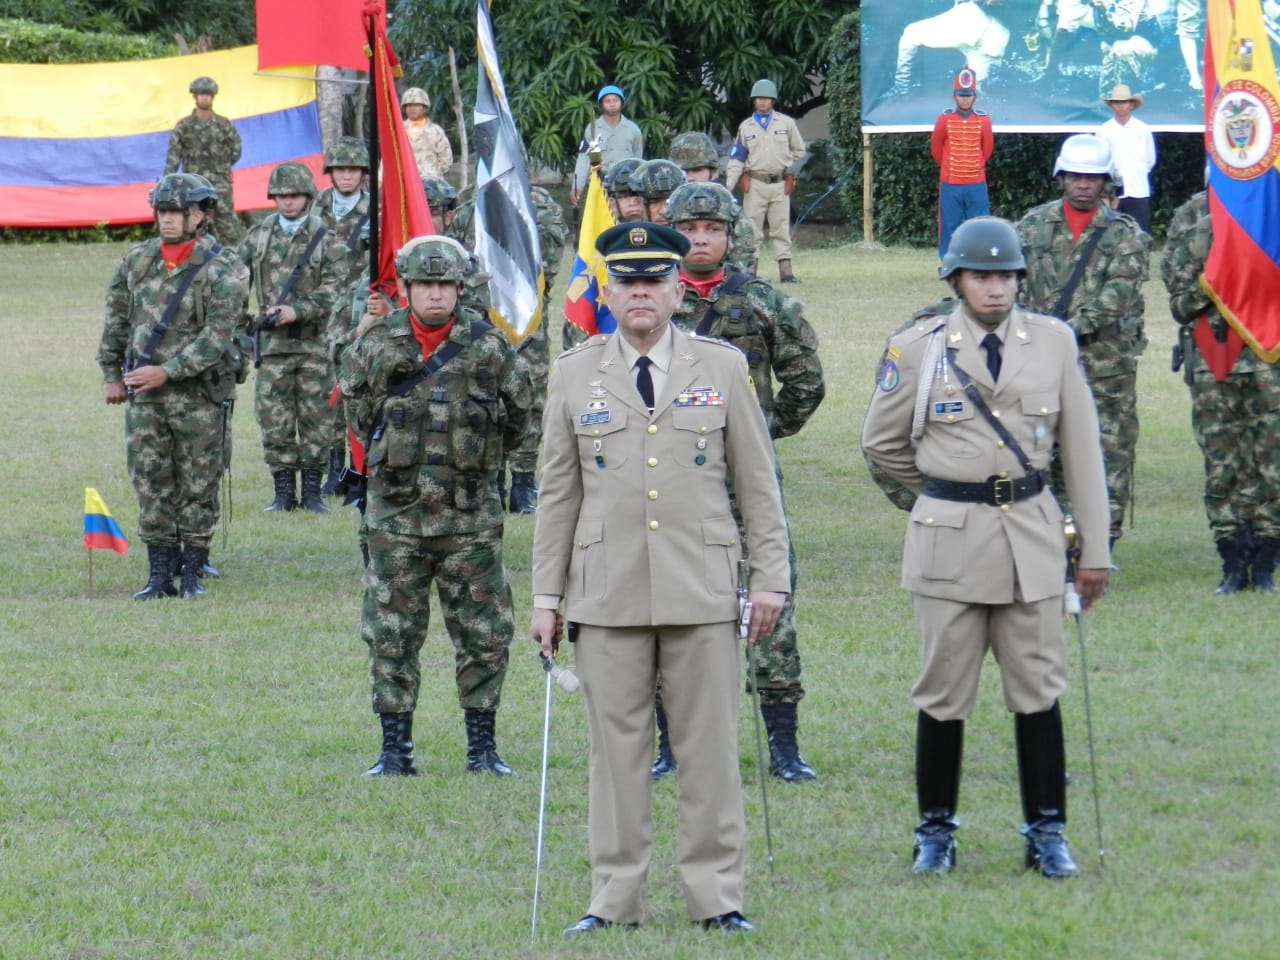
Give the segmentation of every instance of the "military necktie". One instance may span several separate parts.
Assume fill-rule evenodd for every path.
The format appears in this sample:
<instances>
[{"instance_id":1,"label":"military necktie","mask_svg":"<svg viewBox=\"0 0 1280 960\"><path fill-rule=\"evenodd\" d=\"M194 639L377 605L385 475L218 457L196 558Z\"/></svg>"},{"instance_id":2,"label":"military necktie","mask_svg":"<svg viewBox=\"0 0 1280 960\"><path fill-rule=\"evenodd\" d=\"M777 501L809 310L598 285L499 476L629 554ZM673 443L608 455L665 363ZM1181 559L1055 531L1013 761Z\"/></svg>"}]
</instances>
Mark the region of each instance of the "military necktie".
<instances>
[{"instance_id":1,"label":"military necktie","mask_svg":"<svg viewBox=\"0 0 1280 960\"><path fill-rule=\"evenodd\" d=\"M980 345L986 353L986 365L991 375L993 383L998 382L1002 362L1001 355L1001 341L995 333L990 333L985 336Z\"/></svg>"},{"instance_id":2,"label":"military necktie","mask_svg":"<svg viewBox=\"0 0 1280 960\"><path fill-rule=\"evenodd\" d=\"M655 405L653 380L649 370L653 360L646 356L640 356L636 362L637 373L636 378L636 384L641 398L651 413Z\"/></svg>"}]
</instances>

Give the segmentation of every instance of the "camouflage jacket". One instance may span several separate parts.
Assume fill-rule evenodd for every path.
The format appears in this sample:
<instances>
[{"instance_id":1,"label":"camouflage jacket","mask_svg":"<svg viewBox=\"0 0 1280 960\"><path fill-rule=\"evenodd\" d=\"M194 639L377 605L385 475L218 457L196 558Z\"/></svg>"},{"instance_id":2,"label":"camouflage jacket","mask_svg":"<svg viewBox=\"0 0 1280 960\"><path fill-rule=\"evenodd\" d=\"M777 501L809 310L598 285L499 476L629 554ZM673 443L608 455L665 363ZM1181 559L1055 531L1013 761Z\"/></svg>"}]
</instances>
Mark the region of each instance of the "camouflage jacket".
<instances>
[{"instance_id":1,"label":"camouflage jacket","mask_svg":"<svg viewBox=\"0 0 1280 960\"><path fill-rule=\"evenodd\" d=\"M1151 240L1129 215L1113 213L1108 206L1100 205L1077 243L1066 222L1062 200L1054 200L1031 209L1016 225L1028 267L1019 305L1032 312L1054 315L1054 309L1083 249L1096 230L1105 231L1062 316L1080 340L1082 362L1093 379L1132 372L1147 343L1143 331L1144 302L1141 288L1148 276Z\"/></svg>"},{"instance_id":2,"label":"camouflage jacket","mask_svg":"<svg viewBox=\"0 0 1280 960\"><path fill-rule=\"evenodd\" d=\"M243 313L248 289L248 272L225 247L210 257L214 241L206 236L199 238L190 257L170 273L164 266L158 237L139 243L128 251L114 273L107 290L104 327L96 358L106 382L121 382L125 368L133 364L146 345L177 289L191 270L198 270L153 354L152 362L164 369L169 379L163 387L138 393L133 402L163 402L169 399L193 400L208 394L208 383L230 376L229 390L233 390L237 353L232 344L232 334Z\"/></svg>"},{"instance_id":3,"label":"camouflage jacket","mask_svg":"<svg viewBox=\"0 0 1280 960\"><path fill-rule=\"evenodd\" d=\"M207 177L216 188L229 189L231 185L231 168L241 157L241 137L228 119L215 113L208 119L198 118L194 111L179 121L170 136L164 170L165 174L180 172L198 174Z\"/></svg>"},{"instance_id":4,"label":"camouflage jacket","mask_svg":"<svg viewBox=\"0 0 1280 960\"><path fill-rule=\"evenodd\" d=\"M728 266L738 270L750 270L755 266L758 258L758 243L754 228L749 218L740 213L732 226L730 248L725 262Z\"/></svg>"},{"instance_id":5,"label":"camouflage jacket","mask_svg":"<svg viewBox=\"0 0 1280 960\"><path fill-rule=\"evenodd\" d=\"M461 351L402 396L389 396L390 388L413 377L423 368L423 357L406 309L396 310L354 341L341 355L339 385L348 422L360 438L369 438L367 462L369 473L367 519L370 526L405 536L442 536L502 527L504 509L497 492L497 476L505 454L517 449L531 423L532 388L525 367L501 331L487 325L477 312L459 307L452 329L439 349L451 343L461 345Z\"/></svg>"},{"instance_id":6,"label":"camouflage jacket","mask_svg":"<svg viewBox=\"0 0 1280 960\"><path fill-rule=\"evenodd\" d=\"M686 285L685 296L671 319L680 329L693 333L709 311L713 318L703 335L724 340L738 348L746 357L758 399L774 440L798 433L826 395L816 333L804 317L802 303L781 293L766 281L753 276L727 297L720 293L738 271L728 269L724 281L713 288L708 299L701 299L691 285ZM775 379L779 385L776 397L773 391Z\"/></svg>"},{"instance_id":7,"label":"camouflage jacket","mask_svg":"<svg viewBox=\"0 0 1280 960\"><path fill-rule=\"evenodd\" d=\"M418 126L406 122L405 126L418 170L420 178L436 177L445 178L453 163L452 149L447 135L441 126L428 120L424 125Z\"/></svg>"},{"instance_id":8,"label":"camouflage jacket","mask_svg":"<svg viewBox=\"0 0 1280 960\"><path fill-rule=\"evenodd\" d=\"M268 355L325 351L327 329L334 303L346 287L347 261L342 243L328 231L313 250L286 302L293 307L299 319L296 323L263 331L260 336L261 354ZM323 224L319 216L309 216L291 238L276 227L279 214L272 213L252 227L237 247L237 256L250 268L252 289L259 312L274 305L288 278L301 259L314 233Z\"/></svg>"},{"instance_id":9,"label":"camouflage jacket","mask_svg":"<svg viewBox=\"0 0 1280 960\"><path fill-rule=\"evenodd\" d=\"M311 206L310 211L320 217L328 229L328 234L340 242L345 252L348 268L344 280L344 288L354 282L368 266L367 243L361 236L362 232L368 225L370 199L368 193L362 190L356 206L340 219L336 214L333 205L335 188L329 187L321 191Z\"/></svg>"}]
</instances>

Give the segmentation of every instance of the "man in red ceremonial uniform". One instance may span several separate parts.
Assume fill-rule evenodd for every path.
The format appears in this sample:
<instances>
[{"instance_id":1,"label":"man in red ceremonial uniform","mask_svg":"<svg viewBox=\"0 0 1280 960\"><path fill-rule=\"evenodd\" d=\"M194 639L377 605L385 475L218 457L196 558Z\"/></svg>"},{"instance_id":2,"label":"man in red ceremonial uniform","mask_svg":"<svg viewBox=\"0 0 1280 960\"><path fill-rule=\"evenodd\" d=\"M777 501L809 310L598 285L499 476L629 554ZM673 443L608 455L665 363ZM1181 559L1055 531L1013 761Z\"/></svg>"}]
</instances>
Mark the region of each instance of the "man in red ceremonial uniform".
<instances>
[{"instance_id":1,"label":"man in red ceremonial uniform","mask_svg":"<svg viewBox=\"0 0 1280 960\"><path fill-rule=\"evenodd\" d=\"M992 154L994 141L990 117L974 108L977 78L973 70L966 66L955 77L953 83L954 108L946 109L935 121L931 141L932 155L940 170L939 207L939 257L943 256L949 246L951 235L960 224L969 219L990 214L985 172L985 164Z\"/></svg>"}]
</instances>

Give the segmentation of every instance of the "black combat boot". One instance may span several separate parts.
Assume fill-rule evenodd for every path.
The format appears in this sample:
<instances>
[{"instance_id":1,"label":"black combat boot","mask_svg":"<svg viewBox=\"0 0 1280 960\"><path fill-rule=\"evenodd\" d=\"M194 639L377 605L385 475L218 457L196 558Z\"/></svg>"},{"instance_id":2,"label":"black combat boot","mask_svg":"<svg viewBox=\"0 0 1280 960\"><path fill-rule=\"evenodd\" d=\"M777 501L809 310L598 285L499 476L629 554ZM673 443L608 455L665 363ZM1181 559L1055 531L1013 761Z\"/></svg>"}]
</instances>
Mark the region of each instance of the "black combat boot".
<instances>
[{"instance_id":1,"label":"black combat boot","mask_svg":"<svg viewBox=\"0 0 1280 960\"><path fill-rule=\"evenodd\" d=\"M655 719L658 736L658 748L656 757L651 768L651 778L656 781L664 778L677 771L677 762L671 748L667 716L662 704L659 700L655 705Z\"/></svg>"},{"instance_id":2,"label":"black combat boot","mask_svg":"<svg viewBox=\"0 0 1280 960\"><path fill-rule=\"evenodd\" d=\"M801 281L794 274L791 260L789 259L780 259L778 263L780 279L780 283L800 283Z\"/></svg>"},{"instance_id":3,"label":"black combat boot","mask_svg":"<svg viewBox=\"0 0 1280 960\"><path fill-rule=\"evenodd\" d=\"M202 595L206 592L203 583L203 574L208 552L207 548L187 544L182 548L180 596L185 599Z\"/></svg>"},{"instance_id":4,"label":"black combat boot","mask_svg":"<svg viewBox=\"0 0 1280 960\"><path fill-rule=\"evenodd\" d=\"M133 595L133 600L146 601L164 597L175 597L178 592L173 582L176 548L171 545L154 545L148 544L149 578L145 586Z\"/></svg>"},{"instance_id":5,"label":"black combat boot","mask_svg":"<svg viewBox=\"0 0 1280 960\"><path fill-rule=\"evenodd\" d=\"M324 503L321 491L322 470L310 468L303 468L301 472L301 509L318 514L325 514L329 512L327 507Z\"/></svg>"},{"instance_id":6,"label":"black combat boot","mask_svg":"<svg viewBox=\"0 0 1280 960\"><path fill-rule=\"evenodd\" d=\"M1280 555L1280 540L1269 538L1255 538L1250 568L1249 579L1253 589L1263 592L1276 592L1275 574L1277 560Z\"/></svg>"},{"instance_id":7,"label":"black combat boot","mask_svg":"<svg viewBox=\"0 0 1280 960\"><path fill-rule=\"evenodd\" d=\"M502 761L496 750L494 729L495 721L495 712L468 709L463 712L468 744L466 766L467 772L491 772L499 777L514 776L514 771Z\"/></svg>"},{"instance_id":8,"label":"black combat boot","mask_svg":"<svg viewBox=\"0 0 1280 960\"><path fill-rule=\"evenodd\" d=\"M275 499L262 512L287 511L294 511L298 505L296 490L296 472L292 470L279 470L272 473L275 495Z\"/></svg>"},{"instance_id":9,"label":"black combat boot","mask_svg":"<svg viewBox=\"0 0 1280 960\"><path fill-rule=\"evenodd\" d=\"M379 714L383 737L381 754L364 776L417 776L413 755L412 728L413 712Z\"/></svg>"},{"instance_id":10,"label":"black combat boot","mask_svg":"<svg viewBox=\"0 0 1280 960\"><path fill-rule=\"evenodd\" d=\"M1037 869L1045 878L1058 879L1077 876L1079 871L1071 856L1063 832L1066 821L1066 766L1060 709L1056 702L1049 710L1032 714L1015 714L1015 734L1025 823L1020 830L1026 841L1025 864L1028 869Z\"/></svg>"},{"instance_id":11,"label":"black combat boot","mask_svg":"<svg viewBox=\"0 0 1280 960\"><path fill-rule=\"evenodd\" d=\"M920 710L917 724L916 769L917 800L922 820L914 834L912 873L919 875L941 875L949 873L955 865L957 844L954 835L960 824L956 816L962 759L964 722L960 720L939 721Z\"/></svg>"},{"instance_id":12,"label":"black combat boot","mask_svg":"<svg viewBox=\"0 0 1280 960\"><path fill-rule=\"evenodd\" d=\"M513 470L511 474L511 485L509 511L514 514L533 514L536 509L537 490L533 473Z\"/></svg>"},{"instance_id":13,"label":"black combat boot","mask_svg":"<svg viewBox=\"0 0 1280 960\"><path fill-rule=\"evenodd\" d=\"M336 496L340 478L345 466L342 448L331 448L329 452L328 471L325 481L321 489L321 494L327 497Z\"/></svg>"},{"instance_id":14,"label":"black combat boot","mask_svg":"<svg viewBox=\"0 0 1280 960\"><path fill-rule=\"evenodd\" d=\"M770 757L770 773L773 777L792 783L816 779L816 773L804 760L799 753L797 741L797 704L793 702L781 703L761 703L760 709L766 727Z\"/></svg>"},{"instance_id":15,"label":"black combat boot","mask_svg":"<svg viewBox=\"0 0 1280 960\"><path fill-rule=\"evenodd\" d=\"M1215 589L1215 593L1221 596L1232 595L1245 589L1249 583L1249 574L1246 557L1246 534L1237 534L1216 541L1216 546L1222 561L1222 580ZM1274 556L1271 565L1274 570Z\"/></svg>"}]
</instances>

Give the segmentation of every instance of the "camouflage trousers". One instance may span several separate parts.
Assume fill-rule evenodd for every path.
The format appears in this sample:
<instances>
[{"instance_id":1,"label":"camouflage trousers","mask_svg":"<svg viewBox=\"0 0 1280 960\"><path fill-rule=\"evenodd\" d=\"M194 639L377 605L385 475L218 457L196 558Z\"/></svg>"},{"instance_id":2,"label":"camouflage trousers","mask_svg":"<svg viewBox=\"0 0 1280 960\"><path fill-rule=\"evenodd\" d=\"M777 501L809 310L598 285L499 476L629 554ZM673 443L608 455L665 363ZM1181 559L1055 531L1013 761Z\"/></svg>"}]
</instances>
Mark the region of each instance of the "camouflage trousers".
<instances>
[{"instance_id":1,"label":"camouflage trousers","mask_svg":"<svg viewBox=\"0 0 1280 960\"><path fill-rule=\"evenodd\" d=\"M332 386L329 362L322 353L289 353L264 356L255 378L255 412L262 434L265 462L271 472L305 469L323 470L326 465L333 426L333 414L327 405Z\"/></svg>"},{"instance_id":2,"label":"camouflage trousers","mask_svg":"<svg viewBox=\"0 0 1280 960\"><path fill-rule=\"evenodd\" d=\"M544 320L521 347L519 354L528 366L533 388L533 402L530 408L530 425L540 425L545 404L550 364L549 340L546 330L544 311ZM519 447L507 457L509 467L512 472L535 473L537 466L537 460L541 437L541 429L531 428L526 434Z\"/></svg>"},{"instance_id":3,"label":"camouflage trousers","mask_svg":"<svg viewBox=\"0 0 1280 960\"><path fill-rule=\"evenodd\" d=\"M412 712L416 706L420 682L419 654L428 630L430 586L435 583L446 628L455 648L455 672L459 703L464 710L497 711L514 631L513 599L502 560L502 527L472 533L428 538L396 534L372 527L368 531L370 562L365 575L361 633L369 648L373 711L377 713Z\"/></svg>"},{"instance_id":4,"label":"camouflage trousers","mask_svg":"<svg viewBox=\"0 0 1280 960\"><path fill-rule=\"evenodd\" d=\"M1280 539L1280 372L1273 364L1262 370L1232 371L1224 381L1218 382L1196 354L1191 390L1193 431L1204 456L1205 470L1204 502L1210 529L1215 541L1251 533L1261 538Z\"/></svg>"},{"instance_id":5,"label":"camouflage trousers","mask_svg":"<svg viewBox=\"0 0 1280 960\"><path fill-rule=\"evenodd\" d=\"M1110 539L1117 540L1121 537L1124 516L1131 499L1136 448L1139 432L1135 371L1116 376L1091 379L1090 385L1098 415L1101 445L1105 463L1110 519ZM1055 452L1050 471L1051 484L1065 514L1071 512L1070 500L1066 493L1061 464Z\"/></svg>"},{"instance_id":6,"label":"camouflage trousers","mask_svg":"<svg viewBox=\"0 0 1280 960\"><path fill-rule=\"evenodd\" d=\"M139 538L146 544L156 546L174 545L181 541L193 546L208 547L218 518L218 486L223 467L223 407L202 398L169 399L163 402L129 402L125 416L127 465L139 504Z\"/></svg>"}]
</instances>

